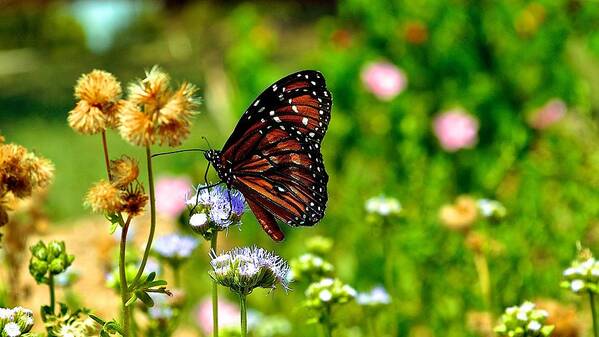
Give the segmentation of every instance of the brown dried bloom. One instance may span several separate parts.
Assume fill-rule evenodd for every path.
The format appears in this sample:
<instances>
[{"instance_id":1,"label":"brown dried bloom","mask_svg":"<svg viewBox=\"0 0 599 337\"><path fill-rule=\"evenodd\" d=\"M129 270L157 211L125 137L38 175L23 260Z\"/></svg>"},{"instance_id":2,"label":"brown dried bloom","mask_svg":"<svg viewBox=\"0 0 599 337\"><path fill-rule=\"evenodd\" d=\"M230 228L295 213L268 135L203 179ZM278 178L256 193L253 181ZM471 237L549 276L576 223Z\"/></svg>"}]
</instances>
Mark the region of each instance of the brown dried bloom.
<instances>
[{"instance_id":1,"label":"brown dried bloom","mask_svg":"<svg viewBox=\"0 0 599 337\"><path fill-rule=\"evenodd\" d=\"M112 182L116 187L120 188L124 188L126 187L137 179L139 175L139 169L137 161L127 156L123 156L119 159L110 161L110 170Z\"/></svg>"},{"instance_id":2,"label":"brown dried bloom","mask_svg":"<svg viewBox=\"0 0 599 337\"><path fill-rule=\"evenodd\" d=\"M21 198L30 196L34 189L46 187L50 182L53 176L54 167L50 161L27 151L24 147L14 144L2 144L0 147L0 197L7 193L11 193L16 197Z\"/></svg>"},{"instance_id":3,"label":"brown dried bloom","mask_svg":"<svg viewBox=\"0 0 599 337\"><path fill-rule=\"evenodd\" d=\"M98 70L94 70L91 72L83 75L79 78L75 87L75 97L79 100L75 108L69 112L68 121L70 126L78 132L85 134L94 134L102 131L109 127L116 127L118 123L118 118L116 117L119 99L122 92L120 84L114 76L106 71Z\"/></svg>"},{"instance_id":4,"label":"brown dried bloom","mask_svg":"<svg viewBox=\"0 0 599 337\"><path fill-rule=\"evenodd\" d=\"M541 299L535 301L539 309L545 309L549 314L546 323L555 327L551 335L553 337L577 337L582 335L581 331L584 330L577 318L576 310L569 306L564 305L556 301L549 299Z\"/></svg>"},{"instance_id":5,"label":"brown dried bloom","mask_svg":"<svg viewBox=\"0 0 599 337\"><path fill-rule=\"evenodd\" d=\"M102 180L91 187L86 196L84 204L89 207L91 207L94 212L113 213L119 212L125 204L125 191L119 189L108 181Z\"/></svg>"},{"instance_id":6,"label":"brown dried bloom","mask_svg":"<svg viewBox=\"0 0 599 337\"><path fill-rule=\"evenodd\" d=\"M476 221L478 214L477 204L474 199L468 196L461 196L456 199L455 204L445 205L440 209L439 215L440 221L449 229L459 231L468 231L472 225Z\"/></svg>"},{"instance_id":7,"label":"brown dried bloom","mask_svg":"<svg viewBox=\"0 0 599 337\"><path fill-rule=\"evenodd\" d=\"M146 73L146 78L129 85L128 90L128 102L123 105L120 116L120 125L119 129L122 137L131 143L141 146L149 146L157 142L162 145L177 146L189 135L191 125L190 118L195 115L198 104L195 96L196 88L188 83L183 83L176 91L170 90L170 77L156 66Z\"/></svg>"},{"instance_id":8,"label":"brown dried bloom","mask_svg":"<svg viewBox=\"0 0 599 337\"><path fill-rule=\"evenodd\" d=\"M141 214L144 210L144 208L148 201L148 197L139 185L137 188L127 191L124 198L125 202L124 207L123 205L122 211L127 212L131 216L137 216Z\"/></svg>"}]
</instances>

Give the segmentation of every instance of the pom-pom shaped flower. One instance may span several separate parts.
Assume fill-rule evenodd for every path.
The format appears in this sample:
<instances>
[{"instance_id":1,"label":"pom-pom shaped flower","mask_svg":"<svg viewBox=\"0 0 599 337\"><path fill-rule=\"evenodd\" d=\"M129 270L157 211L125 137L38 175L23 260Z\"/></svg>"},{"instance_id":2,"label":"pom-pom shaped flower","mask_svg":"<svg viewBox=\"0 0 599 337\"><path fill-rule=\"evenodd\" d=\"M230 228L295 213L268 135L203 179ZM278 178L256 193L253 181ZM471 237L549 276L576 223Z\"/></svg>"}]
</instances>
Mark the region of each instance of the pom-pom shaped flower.
<instances>
[{"instance_id":1,"label":"pom-pom shaped flower","mask_svg":"<svg viewBox=\"0 0 599 337\"><path fill-rule=\"evenodd\" d=\"M94 134L102 131L109 127L116 127L118 124L119 99L122 92L120 84L114 76L106 71L98 70L93 71L80 77L75 87L75 97L79 100L74 109L69 112L68 121L69 125L76 131L83 134Z\"/></svg>"},{"instance_id":2,"label":"pom-pom shaped flower","mask_svg":"<svg viewBox=\"0 0 599 337\"><path fill-rule=\"evenodd\" d=\"M407 87L407 78L403 70L392 64L387 62L376 62L367 64L363 69L361 75L364 86L372 93L380 99L384 101L390 101L402 92Z\"/></svg>"},{"instance_id":3,"label":"pom-pom shaped flower","mask_svg":"<svg viewBox=\"0 0 599 337\"><path fill-rule=\"evenodd\" d=\"M163 176L158 178L156 185L156 208L158 213L166 217L175 218L182 214L186 207L186 198L190 191L191 187L191 182L189 178L184 176Z\"/></svg>"},{"instance_id":4,"label":"pom-pom shaped flower","mask_svg":"<svg viewBox=\"0 0 599 337\"><path fill-rule=\"evenodd\" d=\"M468 231L478 218L478 208L476 200L468 196L459 196L456 200L454 204L444 205L439 212L439 216L441 223L449 229L457 231Z\"/></svg>"},{"instance_id":5,"label":"pom-pom shaped flower","mask_svg":"<svg viewBox=\"0 0 599 337\"><path fill-rule=\"evenodd\" d=\"M463 110L461 109L454 109L442 113L435 118L433 122L433 130L442 148L450 152L454 152L462 149L474 147L477 141L478 131L479 127L478 120Z\"/></svg>"},{"instance_id":6,"label":"pom-pom shaped flower","mask_svg":"<svg viewBox=\"0 0 599 337\"><path fill-rule=\"evenodd\" d=\"M479 199L477 202L477 206L480 214L485 218L492 220L501 220L506 216L507 212L506 208L499 201L487 199Z\"/></svg>"},{"instance_id":7,"label":"pom-pom shaped flower","mask_svg":"<svg viewBox=\"0 0 599 337\"><path fill-rule=\"evenodd\" d=\"M273 289L280 284L284 289L288 289L288 281L289 267L286 261L276 255L261 248L255 247L244 247L237 248L217 256L213 251L211 254L212 258L211 263L212 268L211 277L219 284L242 296L249 295L256 287Z\"/></svg>"},{"instance_id":8,"label":"pom-pom shaped flower","mask_svg":"<svg viewBox=\"0 0 599 337\"><path fill-rule=\"evenodd\" d=\"M534 112L531 116L529 120L529 124L534 128L539 129L544 129L549 127L561 120L565 115L567 111L567 107L563 100L555 98L548 101L545 105Z\"/></svg>"},{"instance_id":9,"label":"pom-pom shaped flower","mask_svg":"<svg viewBox=\"0 0 599 337\"><path fill-rule=\"evenodd\" d=\"M308 308L319 310L325 309L335 304L343 304L352 301L358 295L354 288L341 282L340 280L331 278L325 278L317 282L313 283L306 289L305 294L306 297L305 304Z\"/></svg>"},{"instance_id":10,"label":"pom-pom shaped flower","mask_svg":"<svg viewBox=\"0 0 599 337\"><path fill-rule=\"evenodd\" d=\"M195 96L196 88L188 83L184 83L176 90L171 89L169 76L156 66L146 73L145 78L129 85L128 90L128 99L122 106L120 113L120 123L119 130L122 137L134 145L143 146L149 146L157 142L162 145L177 146L189 135L191 123L190 118L197 113L198 101Z\"/></svg>"},{"instance_id":11,"label":"pom-pom shaped flower","mask_svg":"<svg viewBox=\"0 0 599 337\"><path fill-rule=\"evenodd\" d=\"M21 307L17 307L13 308L0 308L0 336L14 337L26 335L32 328L34 324L33 313L31 310Z\"/></svg>"},{"instance_id":12,"label":"pom-pom shaped flower","mask_svg":"<svg viewBox=\"0 0 599 337\"><path fill-rule=\"evenodd\" d=\"M331 276L334 270L334 266L319 256L309 253L301 255L298 259L291 260L290 264L291 270L289 277L290 279L299 281L304 280L311 282L321 279L324 277Z\"/></svg>"},{"instance_id":13,"label":"pom-pom shaped flower","mask_svg":"<svg viewBox=\"0 0 599 337\"><path fill-rule=\"evenodd\" d=\"M391 303L391 297L386 290L386 289L380 286L374 288L369 292L362 292L357 295L356 300L357 303L363 306L376 307L386 305Z\"/></svg>"},{"instance_id":14,"label":"pom-pom shaped flower","mask_svg":"<svg viewBox=\"0 0 599 337\"><path fill-rule=\"evenodd\" d=\"M550 335L554 328L555 327L545 324L548 316L547 311L538 309L536 309L535 304L529 302L525 302L520 306L515 306L507 308L501 317L499 325L495 327L495 332L500 336L505 336L514 337L518 336L525 337L545 337Z\"/></svg>"},{"instance_id":15,"label":"pom-pom shaped flower","mask_svg":"<svg viewBox=\"0 0 599 337\"><path fill-rule=\"evenodd\" d=\"M187 204L193 211L190 221L190 225L193 230L203 236L208 240L211 238L214 232L225 230L234 225L241 224L241 217L245 210L245 199L239 190L229 190L225 187L220 186L209 188L201 185L197 188L195 193L187 198Z\"/></svg>"},{"instance_id":16,"label":"pom-pom shaped flower","mask_svg":"<svg viewBox=\"0 0 599 337\"><path fill-rule=\"evenodd\" d=\"M188 259L200 243L193 237L174 233L158 237L154 242L152 249L157 256L174 264L178 264Z\"/></svg>"},{"instance_id":17,"label":"pom-pom shaped flower","mask_svg":"<svg viewBox=\"0 0 599 337\"><path fill-rule=\"evenodd\" d=\"M402 209L401 203L397 199L383 196L379 196L377 197L373 197L367 200L365 205L367 213L378 215L382 217L386 217L397 216L401 213Z\"/></svg>"},{"instance_id":18,"label":"pom-pom shaped flower","mask_svg":"<svg viewBox=\"0 0 599 337\"><path fill-rule=\"evenodd\" d=\"M49 275L56 275L65 271L72 263L75 256L67 254L64 242L51 241L46 245L44 242L40 241L29 248L32 254L29 265L29 271L38 284L47 283L49 279Z\"/></svg>"},{"instance_id":19,"label":"pom-pom shaped flower","mask_svg":"<svg viewBox=\"0 0 599 337\"><path fill-rule=\"evenodd\" d=\"M571 263L570 267L566 269L563 273L564 280L561 285L566 288L577 294L581 294L591 292L595 294L599 294L599 262L592 256L588 250L583 250L578 258Z\"/></svg>"},{"instance_id":20,"label":"pom-pom shaped flower","mask_svg":"<svg viewBox=\"0 0 599 337\"><path fill-rule=\"evenodd\" d=\"M110 167L111 181L116 187L120 188L124 188L128 185L136 181L139 175L139 168L138 164L136 160L127 156L122 156L121 158L114 160L110 160Z\"/></svg>"},{"instance_id":21,"label":"pom-pom shaped flower","mask_svg":"<svg viewBox=\"0 0 599 337\"><path fill-rule=\"evenodd\" d=\"M125 203L125 192L109 182L104 180L102 180L91 187L86 196L85 205L91 208L95 212L112 214L121 211Z\"/></svg>"}]
</instances>

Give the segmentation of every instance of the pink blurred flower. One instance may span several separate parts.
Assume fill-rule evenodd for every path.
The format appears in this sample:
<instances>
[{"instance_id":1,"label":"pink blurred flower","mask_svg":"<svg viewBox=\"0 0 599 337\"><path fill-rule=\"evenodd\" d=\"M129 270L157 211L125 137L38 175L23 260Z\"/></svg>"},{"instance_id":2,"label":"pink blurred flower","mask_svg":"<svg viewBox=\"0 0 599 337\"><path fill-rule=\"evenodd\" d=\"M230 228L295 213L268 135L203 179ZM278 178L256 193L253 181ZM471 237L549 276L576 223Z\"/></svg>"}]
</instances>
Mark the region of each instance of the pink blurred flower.
<instances>
[{"instance_id":1,"label":"pink blurred flower","mask_svg":"<svg viewBox=\"0 0 599 337\"><path fill-rule=\"evenodd\" d=\"M537 110L531 117L529 123L533 128L540 129L544 129L552 125L560 120L565 116L567 109L566 105L561 99L555 98L550 100L542 107Z\"/></svg>"},{"instance_id":2,"label":"pink blurred flower","mask_svg":"<svg viewBox=\"0 0 599 337\"><path fill-rule=\"evenodd\" d=\"M407 85L407 78L403 70L392 64L387 62L374 62L366 65L363 69L361 75L363 83L367 89L380 99L383 100L388 101L393 99L405 89Z\"/></svg>"},{"instance_id":3,"label":"pink blurred flower","mask_svg":"<svg viewBox=\"0 0 599 337\"><path fill-rule=\"evenodd\" d=\"M218 304L219 310L218 314L219 324L219 328L228 327L233 327L238 326L240 319L240 312L237 306L225 300L219 300ZM205 298L199 305L196 315L196 321L204 335L208 336L212 334L213 329L212 308L212 303L210 298Z\"/></svg>"},{"instance_id":4,"label":"pink blurred flower","mask_svg":"<svg viewBox=\"0 0 599 337\"><path fill-rule=\"evenodd\" d=\"M191 182L189 178L185 177L167 176L163 176L158 179L156 183L156 206L157 212L164 216L166 216L174 218L179 216L186 206L186 195L191 191Z\"/></svg>"},{"instance_id":5,"label":"pink blurred flower","mask_svg":"<svg viewBox=\"0 0 599 337\"><path fill-rule=\"evenodd\" d=\"M465 148L471 148L476 144L479 124L477 119L461 109L452 109L440 114L434 119L433 124L434 132L440 143L441 147L447 151L452 152Z\"/></svg>"}]
</instances>

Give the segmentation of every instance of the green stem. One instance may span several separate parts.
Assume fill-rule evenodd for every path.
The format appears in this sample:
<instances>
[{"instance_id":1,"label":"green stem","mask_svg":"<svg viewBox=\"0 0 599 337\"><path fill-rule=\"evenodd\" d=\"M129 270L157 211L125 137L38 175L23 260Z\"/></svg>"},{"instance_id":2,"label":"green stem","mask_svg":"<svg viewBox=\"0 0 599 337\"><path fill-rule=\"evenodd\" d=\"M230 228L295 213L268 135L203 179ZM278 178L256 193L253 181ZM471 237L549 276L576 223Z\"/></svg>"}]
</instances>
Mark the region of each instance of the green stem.
<instances>
[{"instance_id":1,"label":"green stem","mask_svg":"<svg viewBox=\"0 0 599 337\"><path fill-rule=\"evenodd\" d=\"M212 298L213 320L213 337L218 337L219 333L218 314L218 283L213 278L212 294ZM215 231L211 239L211 249L216 255L217 244L218 232Z\"/></svg>"},{"instance_id":2,"label":"green stem","mask_svg":"<svg viewBox=\"0 0 599 337\"><path fill-rule=\"evenodd\" d=\"M490 279L488 264L485 255L481 252L474 252L474 261L475 267L477 271L478 276L480 285L481 295L485 303L485 310L490 311L491 307Z\"/></svg>"},{"instance_id":3,"label":"green stem","mask_svg":"<svg viewBox=\"0 0 599 337\"><path fill-rule=\"evenodd\" d=\"M246 299L246 295L240 295L240 300L241 320L241 337L247 337L247 312Z\"/></svg>"},{"instance_id":4,"label":"green stem","mask_svg":"<svg viewBox=\"0 0 599 337\"><path fill-rule=\"evenodd\" d=\"M323 326L324 336L327 337L332 337L333 333L333 326L331 320L331 308L330 306L326 306L324 315L323 320Z\"/></svg>"},{"instance_id":5,"label":"green stem","mask_svg":"<svg viewBox=\"0 0 599 337\"><path fill-rule=\"evenodd\" d=\"M106 133L104 129L101 134L102 138L103 151L104 155L105 164L107 169L107 173L109 178L109 181L112 180L112 179L110 171L110 163L108 151L106 136Z\"/></svg>"},{"instance_id":6,"label":"green stem","mask_svg":"<svg viewBox=\"0 0 599 337\"><path fill-rule=\"evenodd\" d=\"M52 314L55 314L55 294L54 279L54 275L50 273L49 276L48 281L50 301L50 309Z\"/></svg>"},{"instance_id":7,"label":"green stem","mask_svg":"<svg viewBox=\"0 0 599 337\"><path fill-rule=\"evenodd\" d=\"M125 222L122 228L120 244L119 261L119 268L120 286L122 306L122 317L123 321L124 337L128 336L130 332L130 318L129 309L126 305L129 296L128 287L126 276L126 245L127 235L129 227L132 218L130 215Z\"/></svg>"},{"instance_id":8,"label":"green stem","mask_svg":"<svg viewBox=\"0 0 599 337\"><path fill-rule=\"evenodd\" d=\"M590 304L591 308L592 317L593 325L594 337L599 337L599 321L598 323L599 318L597 316L597 311L595 303L594 293L591 291L589 291Z\"/></svg>"},{"instance_id":9,"label":"green stem","mask_svg":"<svg viewBox=\"0 0 599 337\"><path fill-rule=\"evenodd\" d=\"M156 223L155 195L152 165L152 158L151 151L149 146L146 146L146 152L147 164L149 192L150 200L150 231L146 245L141 263L137 273L132 283L136 283L141 277L143 273L149 256L152 243L155 231Z\"/></svg>"},{"instance_id":10,"label":"green stem","mask_svg":"<svg viewBox=\"0 0 599 337\"><path fill-rule=\"evenodd\" d=\"M181 287L181 283L180 266L178 263L175 263L171 265L172 271L173 271L174 285L176 288L180 288Z\"/></svg>"}]
</instances>

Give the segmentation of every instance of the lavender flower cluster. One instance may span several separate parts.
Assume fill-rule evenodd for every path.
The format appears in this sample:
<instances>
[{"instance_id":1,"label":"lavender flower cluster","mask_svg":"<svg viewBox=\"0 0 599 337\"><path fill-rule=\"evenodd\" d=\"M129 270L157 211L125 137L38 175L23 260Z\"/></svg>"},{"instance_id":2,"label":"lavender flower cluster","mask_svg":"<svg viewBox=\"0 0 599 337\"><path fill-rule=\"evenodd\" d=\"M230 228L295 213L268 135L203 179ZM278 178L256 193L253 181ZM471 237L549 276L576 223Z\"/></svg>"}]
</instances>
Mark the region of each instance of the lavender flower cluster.
<instances>
[{"instance_id":1,"label":"lavender flower cluster","mask_svg":"<svg viewBox=\"0 0 599 337\"><path fill-rule=\"evenodd\" d=\"M184 260L190 257L199 244L198 240L190 236L181 235L173 232L172 234L164 235L155 240L152 248L155 253L160 257L164 259L178 261Z\"/></svg>"},{"instance_id":2,"label":"lavender flower cluster","mask_svg":"<svg viewBox=\"0 0 599 337\"><path fill-rule=\"evenodd\" d=\"M193 210L190 220L190 224L193 230L209 239L213 232L225 230L232 226L241 224L241 217L245 210L245 199L239 190L230 190L223 186L219 186L208 188L204 185L200 185L195 189L195 193L187 198L186 204Z\"/></svg>"},{"instance_id":3,"label":"lavender flower cluster","mask_svg":"<svg viewBox=\"0 0 599 337\"><path fill-rule=\"evenodd\" d=\"M210 275L221 285L229 288L234 292L240 295L245 296L249 294L257 287L274 289L278 283L285 289L288 289L288 281L289 267L286 261L274 254L261 248L255 247L240 247L217 256L214 251L210 254L212 255L211 265L213 270Z\"/></svg>"}]
</instances>

